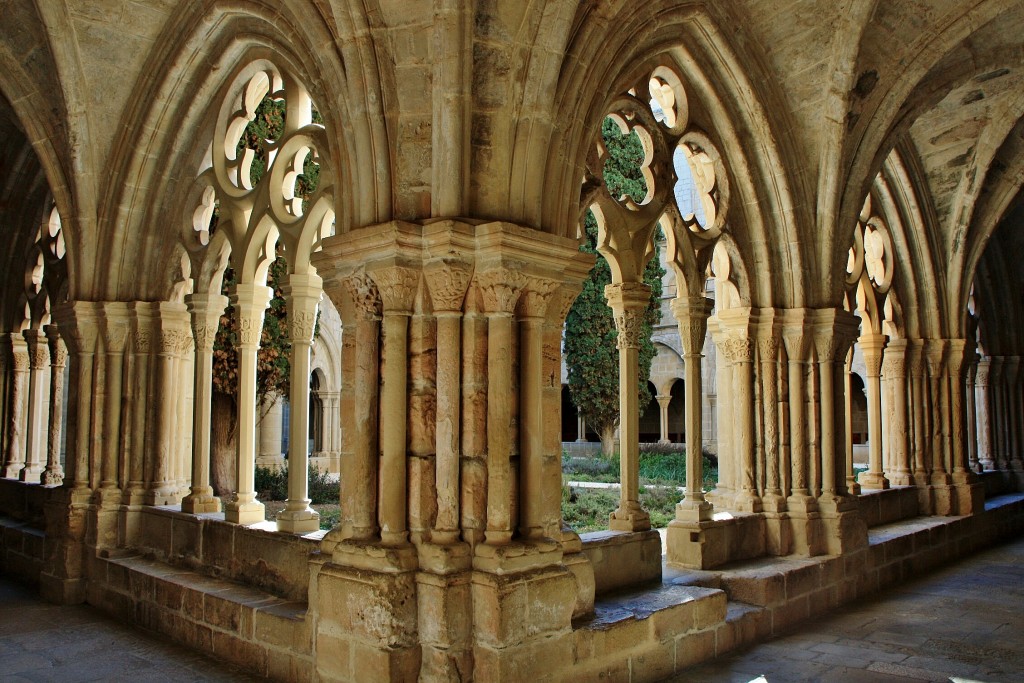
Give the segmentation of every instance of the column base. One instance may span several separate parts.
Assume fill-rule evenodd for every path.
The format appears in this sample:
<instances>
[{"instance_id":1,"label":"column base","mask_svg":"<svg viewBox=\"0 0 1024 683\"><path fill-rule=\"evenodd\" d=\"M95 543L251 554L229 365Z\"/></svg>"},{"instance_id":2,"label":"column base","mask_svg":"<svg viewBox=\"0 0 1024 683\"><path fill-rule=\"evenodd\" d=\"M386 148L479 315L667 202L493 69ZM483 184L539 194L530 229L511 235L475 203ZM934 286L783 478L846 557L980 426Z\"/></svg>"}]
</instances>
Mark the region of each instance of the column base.
<instances>
[{"instance_id":1,"label":"column base","mask_svg":"<svg viewBox=\"0 0 1024 683\"><path fill-rule=\"evenodd\" d=\"M592 563L582 551L563 555L562 565L571 572L576 582L576 600L573 610L572 619L577 619L589 616L594 613L596 586L595 575Z\"/></svg>"},{"instance_id":2,"label":"column base","mask_svg":"<svg viewBox=\"0 0 1024 683\"><path fill-rule=\"evenodd\" d=\"M730 516L725 519L696 522L671 521L667 529L666 558L668 564L693 569L711 569L734 561L764 556L766 532L764 515L760 514Z\"/></svg>"},{"instance_id":3,"label":"column base","mask_svg":"<svg viewBox=\"0 0 1024 683\"><path fill-rule=\"evenodd\" d=\"M161 506L174 505L178 504L178 493L176 489L168 486L155 489L147 490L144 496L144 504L152 506Z\"/></svg>"},{"instance_id":4,"label":"column base","mask_svg":"<svg viewBox=\"0 0 1024 683\"><path fill-rule=\"evenodd\" d=\"M258 501L244 502L233 501L224 506L225 520L231 523L245 525L260 523L265 521L265 506Z\"/></svg>"},{"instance_id":5,"label":"column base","mask_svg":"<svg viewBox=\"0 0 1024 683\"><path fill-rule=\"evenodd\" d=\"M867 547L868 543L867 525L860 514L857 500L850 496L835 496L826 494L819 499L818 504L824 538L828 554L838 555L852 552Z\"/></svg>"},{"instance_id":6,"label":"column base","mask_svg":"<svg viewBox=\"0 0 1024 683\"><path fill-rule=\"evenodd\" d=\"M193 514L218 513L222 510L220 498L213 495L211 488L209 491L192 493L186 496L181 503L181 508L182 512Z\"/></svg>"},{"instance_id":7,"label":"column base","mask_svg":"<svg viewBox=\"0 0 1024 683\"><path fill-rule=\"evenodd\" d=\"M302 510L285 510L278 514L277 519L277 527L279 531L298 534L305 534L314 532L320 530L320 514L309 508Z\"/></svg>"},{"instance_id":8,"label":"column base","mask_svg":"<svg viewBox=\"0 0 1024 683\"><path fill-rule=\"evenodd\" d=\"M346 539L338 543L333 549L333 562L340 566L385 573L399 573L415 571L418 565L417 549L411 544L392 546L384 545L378 540L363 541L363 540Z\"/></svg>"},{"instance_id":9,"label":"column base","mask_svg":"<svg viewBox=\"0 0 1024 683\"><path fill-rule=\"evenodd\" d=\"M650 514L636 503L636 507L618 508L610 514L609 529L615 531L621 531L634 532L651 530Z\"/></svg>"},{"instance_id":10,"label":"column base","mask_svg":"<svg viewBox=\"0 0 1024 683\"><path fill-rule=\"evenodd\" d=\"M763 511L765 530L765 553L772 556L781 556L790 554L793 544L793 530L789 520L789 514L785 511Z\"/></svg>"},{"instance_id":11,"label":"column base","mask_svg":"<svg viewBox=\"0 0 1024 683\"><path fill-rule=\"evenodd\" d=\"M59 486L63 483L64 473L62 469L58 468L51 470L47 470L42 474L41 483L45 486L52 487Z\"/></svg>"},{"instance_id":12,"label":"column base","mask_svg":"<svg viewBox=\"0 0 1024 683\"><path fill-rule=\"evenodd\" d=\"M29 467L27 466L22 468L18 475L18 479L23 482L30 483L41 483L41 481L44 470L43 466L37 466Z\"/></svg>"},{"instance_id":13,"label":"column base","mask_svg":"<svg viewBox=\"0 0 1024 683\"><path fill-rule=\"evenodd\" d=\"M709 521L712 519L714 508L712 504L705 500L697 502L691 502L684 498L684 500L677 504L675 510L675 520L683 522L696 522Z\"/></svg>"},{"instance_id":14,"label":"column base","mask_svg":"<svg viewBox=\"0 0 1024 683\"><path fill-rule=\"evenodd\" d=\"M423 571L439 575L448 575L466 571L472 568L472 550L468 544L463 542L441 543L431 541L421 543L416 546L419 568Z\"/></svg>"},{"instance_id":15,"label":"column base","mask_svg":"<svg viewBox=\"0 0 1024 683\"><path fill-rule=\"evenodd\" d=\"M861 495L861 486L856 477L850 476L846 478L846 487L848 492L852 495Z\"/></svg>"},{"instance_id":16,"label":"column base","mask_svg":"<svg viewBox=\"0 0 1024 683\"><path fill-rule=\"evenodd\" d=\"M866 471L860 473L858 477L858 483L865 489L884 490L890 488L890 481L886 478L884 474L875 472Z\"/></svg>"},{"instance_id":17,"label":"column base","mask_svg":"<svg viewBox=\"0 0 1024 683\"><path fill-rule=\"evenodd\" d=\"M954 473L952 477L956 500L957 512L961 515L972 515L984 511L984 485L979 482L976 475L968 470L962 470Z\"/></svg>"},{"instance_id":18,"label":"column base","mask_svg":"<svg viewBox=\"0 0 1024 683\"><path fill-rule=\"evenodd\" d=\"M806 494L793 494L787 500L787 516L791 529L792 552L797 555L812 556L824 554L827 548L822 531L821 516L818 510L817 500Z\"/></svg>"},{"instance_id":19,"label":"column base","mask_svg":"<svg viewBox=\"0 0 1024 683\"><path fill-rule=\"evenodd\" d=\"M516 541L501 545L480 544L475 547L472 562L473 570L495 574L503 574L523 572L555 565L562 561L562 551L560 545L552 539L538 539L524 542Z\"/></svg>"},{"instance_id":20,"label":"column base","mask_svg":"<svg viewBox=\"0 0 1024 683\"><path fill-rule=\"evenodd\" d=\"M735 496L734 503L735 510L746 512L753 513L761 512L763 509L762 501L758 495L752 491L748 490L742 490Z\"/></svg>"},{"instance_id":21,"label":"column base","mask_svg":"<svg viewBox=\"0 0 1024 683\"><path fill-rule=\"evenodd\" d=\"M24 466L24 462L18 462L5 466L0 472L0 478L17 480L19 475Z\"/></svg>"}]
</instances>

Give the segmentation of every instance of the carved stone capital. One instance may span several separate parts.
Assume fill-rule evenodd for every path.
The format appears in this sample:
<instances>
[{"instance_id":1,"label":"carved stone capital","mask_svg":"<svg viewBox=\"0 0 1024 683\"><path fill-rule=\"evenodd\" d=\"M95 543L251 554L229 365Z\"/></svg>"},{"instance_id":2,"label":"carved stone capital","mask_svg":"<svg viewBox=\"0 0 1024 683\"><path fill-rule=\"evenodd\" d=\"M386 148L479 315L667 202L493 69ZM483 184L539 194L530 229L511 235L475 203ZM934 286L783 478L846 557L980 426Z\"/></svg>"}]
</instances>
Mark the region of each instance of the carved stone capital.
<instances>
[{"instance_id":1,"label":"carved stone capital","mask_svg":"<svg viewBox=\"0 0 1024 683\"><path fill-rule=\"evenodd\" d=\"M564 324L565 320L575 301L582 290L581 286L563 284L555 293L549 305L549 320L551 315L555 316L552 321L560 326Z\"/></svg>"},{"instance_id":2,"label":"carved stone capital","mask_svg":"<svg viewBox=\"0 0 1024 683\"><path fill-rule=\"evenodd\" d=\"M238 321L239 337L240 346L249 348L258 347L261 337L265 310L272 295L272 290L268 287L257 285L237 285L231 288L230 301Z\"/></svg>"},{"instance_id":3,"label":"carved stone capital","mask_svg":"<svg viewBox=\"0 0 1024 683\"><path fill-rule=\"evenodd\" d=\"M948 345L946 340L938 339L930 339L925 342L924 353L925 361L927 365L929 375L932 377L937 377L941 375Z\"/></svg>"},{"instance_id":4,"label":"carved stone capital","mask_svg":"<svg viewBox=\"0 0 1024 683\"><path fill-rule=\"evenodd\" d=\"M315 310L311 311L307 310L295 310L294 308L289 310L287 318L289 334L289 341L294 344L302 343L305 344L312 344L317 318Z\"/></svg>"},{"instance_id":5,"label":"carved stone capital","mask_svg":"<svg viewBox=\"0 0 1024 683\"><path fill-rule=\"evenodd\" d=\"M49 367L50 363L49 350L44 333L39 330L34 329L30 329L23 332L27 348L29 360L29 366L31 370L41 370Z\"/></svg>"},{"instance_id":6,"label":"carved stone capital","mask_svg":"<svg viewBox=\"0 0 1024 683\"><path fill-rule=\"evenodd\" d=\"M614 320L618 334L616 344L617 349L633 348L631 349L639 349L643 338L643 325L645 313L643 309L628 308L614 313Z\"/></svg>"},{"instance_id":7,"label":"carved stone capital","mask_svg":"<svg viewBox=\"0 0 1024 683\"><path fill-rule=\"evenodd\" d=\"M749 337L744 337L729 335L717 344L717 348L722 352L726 359L733 363L747 363L752 362L754 346L752 341Z\"/></svg>"},{"instance_id":8,"label":"carved stone capital","mask_svg":"<svg viewBox=\"0 0 1024 683\"><path fill-rule=\"evenodd\" d=\"M802 329L794 328L783 328L783 340L789 360L799 362L806 361L809 355L811 335L806 334Z\"/></svg>"},{"instance_id":9,"label":"carved stone capital","mask_svg":"<svg viewBox=\"0 0 1024 683\"><path fill-rule=\"evenodd\" d=\"M110 321L109 319L105 321L103 330L106 349L107 354L118 354L123 353L128 339L129 325L127 321L121 322Z\"/></svg>"},{"instance_id":10,"label":"carved stone capital","mask_svg":"<svg viewBox=\"0 0 1024 683\"><path fill-rule=\"evenodd\" d=\"M211 351L215 340L221 317L228 303L228 298L222 295L198 294L190 294L185 297L185 302L190 315L191 325L197 351Z\"/></svg>"},{"instance_id":11,"label":"carved stone capital","mask_svg":"<svg viewBox=\"0 0 1024 683\"><path fill-rule=\"evenodd\" d=\"M861 336L858 340L866 366L866 371L867 375L872 377L879 376L881 372L883 357L883 349L885 348L886 338L884 335L869 334Z\"/></svg>"},{"instance_id":12,"label":"carved stone capital","mask_svg":"<svg viewBox=\"0 0 1024 683\"><path fill-rule=\"evenodd\" d=\"M768 336L758 336L757 343L759 356L762 362L772 363L778 361L778 356L780 341L778 337L774 335Z\"/></svg>"},{"instance_id":13,"label":"carved stone capital","mask_svg":"<svg viewBox=\"0 0 1024 683\"><path fill-rule=\"evenodd\" d=\"M481 295L486 313L506 313L511 314L515 309L522 291L526 283L526 278L521 271L508 268L499 268L477 273L474 282Z\"/></svg>"},{"instance_id":14,"label":"carved stone capital","mask_svg":"<svg viewBox=\"0 0 1024 683\"><path fill-rule=\"evenodd\" d=\"M693 357L701 354L707 333L707 323L714 301L701 297L692 299L678 298L672 300L671 307L676 320L685 355Z\"/></svg>"},{"instance_id":15,"label":"carved stone capital","mask_svg":"<svg viewBox=\"0 0 1024 683\"><path fill-rule=\"evenodd\" d=\"M380 319L383 305L380 294L374 280L364 272L360 271L344 279L342 283L355 308L364 318L376 320Z\"/></svg>"},{"instance_id":16,"label":"carved stone capital","mask_svg":"<svg viewBox=\"0 0 1024 683\"><path fill-rule=\"evenodd\" d=\"M982 359L977 364L975 379L976 386L981 387L988 387L990 379L991 361L986 359Z\"/></svg>"},{"instance_id":17,"label":"carved stone capital","mask_svg":"<svg viewBox=\"0 0 1024 683\"><path fill-rule=\"evenodd\" d=\"M886 378L903 380L906 376L906 360L908 345L907 341L903 339L890 339L887 343L883 359L882 368L882 373Z\"/></svg>"},{"instance_id":18,"label":"carved stone capital","mask_svg":"<svg viewBox=\"0 0 1024 683\"><path fill-rule=\"evenodd\" d=\"M191 330L172 327L161 329L159 340L159 353L163 355L181 356L192 348L194 341L192 335Z\"/></svg>"},{"instance_id":19,"label":"carved stone capital","mask_svg":"<svg viewBox=\"0 0 1024 683\"><path fill-rule=\"evenodd\" d=\"M62 368L66 366L68 354L67 347L60 334L58 326L54 325L48 325L44 327L50 351L50 358L51 366L58 368Z\"/></svg>"},{"instance_id":20,"label":"carved stone capital","mask_svg":"<svg viewBox=\"0 0 1024 683\"><path fill-rule=\"evenodd\" d=\"M385 267L374 268L367 272L376 284L385 312L411 313L419 283L420 273L412 268L401 266L390 265Z\"/></svg>"},{"instance_id":21,"label":"carved stone capital","mask_svg":"<svg viewBox=\"0 0 1024 683\"><path fill-rule=\"evenodd\" d=\"M11 366L15 372L29 372L31 365L30 353L24 345L17 345L12 349L11 360Z\"/></svg>"},{"instance_id":22,"label":"carved stone capital","mask_svg":"<svg viewBox=\"0 0 1024 683\"><path fill-rule=\"evenodd\" d=\"M431 299L432 305L435 312L461 312L472 275L472 266L467 262L450 259L442 259L429 263L424 269L424 276Z\"/></svg>"},{"instance_id":23,"label":"carved stone capital","mask_svg":"<svg viewBox=\"0 0 1024 683\"><path fill-rule=\"evenodd\" d=\"M517 310L520 316L526 318L541 318L545 316L552 296L560 284L554 281L541 278L529 277L520 295Z\"/></svg>"}]
</instances>

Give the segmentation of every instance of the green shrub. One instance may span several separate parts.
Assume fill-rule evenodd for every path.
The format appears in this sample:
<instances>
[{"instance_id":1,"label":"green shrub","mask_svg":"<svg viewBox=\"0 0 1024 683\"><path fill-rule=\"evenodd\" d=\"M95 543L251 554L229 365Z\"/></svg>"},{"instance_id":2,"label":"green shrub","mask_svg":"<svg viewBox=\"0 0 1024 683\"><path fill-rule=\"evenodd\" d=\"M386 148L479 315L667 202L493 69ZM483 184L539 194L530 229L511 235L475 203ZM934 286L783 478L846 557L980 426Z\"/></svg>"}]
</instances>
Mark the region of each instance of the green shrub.
<instances>
[{"instance_id":1,"label":"green shrub","mask_svg":"<svg viewBox=\"0 0 1024 683\"><path fill-rule=\"evenodd\" d=\"M330 475L311 464L309 467L309 496L313 504L338 504L340 499L340 482L332 479Z\"/></svg>"},{"instance_id":2,"label":"green shrub","mask_svg":"<svg viewBox=\"0 0 1024 683\"><path fill-rule=\"evenodd\" d=\"M265 501L279 501L287 499L287 464L279 468L275 468L258 466L255 468L254 489L259 499Z\"/></svg>"},{"instance_id":3,"label":"green shrub","mask_svg":"<svg viewBox=\"0 0 1024 683\"><path fill-rule=\"evenodd\" d=\"M286 462L279 468L272 468L257 466L255 472L254 488L259 499L263 501L277 501L288 500L288 467ZM340 498L340 489L339 482L331 480L329 475L310 464L308 472L308 494L313 504L325 504L338 503Z\"/></svg>"}]
</instances>

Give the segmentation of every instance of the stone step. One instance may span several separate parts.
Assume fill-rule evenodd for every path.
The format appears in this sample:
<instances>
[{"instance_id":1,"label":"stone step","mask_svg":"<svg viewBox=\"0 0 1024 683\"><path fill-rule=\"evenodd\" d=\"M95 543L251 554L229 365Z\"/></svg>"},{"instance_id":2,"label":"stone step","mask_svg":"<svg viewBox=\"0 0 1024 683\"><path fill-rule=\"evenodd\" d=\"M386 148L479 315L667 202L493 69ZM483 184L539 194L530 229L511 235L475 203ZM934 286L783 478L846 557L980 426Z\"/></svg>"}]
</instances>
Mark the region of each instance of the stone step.
<instances>
[{"instance_id":1,"label":"stone step","mask_svg":"<svg viewBox=\"0 0 1024 683\"><path fill-rule=\"evenodd\" d=\"M307 604L284 599L254 588L167 564L139 555L97 560L105 565L106 581L90 582L86 601L119 618L130 621L262 675L281 680L310 680L312 673L312 631Z\"/></svg>"}]
</instances>

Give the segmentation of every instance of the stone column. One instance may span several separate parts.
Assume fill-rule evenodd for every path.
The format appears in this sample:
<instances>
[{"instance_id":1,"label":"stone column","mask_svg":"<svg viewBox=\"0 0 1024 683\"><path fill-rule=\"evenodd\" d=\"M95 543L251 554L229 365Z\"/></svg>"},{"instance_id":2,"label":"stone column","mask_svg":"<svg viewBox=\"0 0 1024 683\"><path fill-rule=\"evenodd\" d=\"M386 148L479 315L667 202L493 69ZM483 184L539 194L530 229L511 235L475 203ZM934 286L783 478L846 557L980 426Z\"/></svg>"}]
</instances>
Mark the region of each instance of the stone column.
<instances>
[{"instance_id":1,"label":"stone column","mask_svg":"<svg viewBox=\"0 0 1024 683\"><path fill-rule=\"evenodd\" d=\"M833 309L818 310L818 320L814 326L814 342L818 363L820 404L821 500L830 502L845 493L845 475L840 478L841 467L840 454L844 455L843 439L845 432L843 385L836 382L837 366L840 371L845 361L846 354L856 329L856 323L851 314Z\"/></svg>"},{"instance_id":2,"label":"stone column","mask_svg":"<svg viewBox=\"0 0 1024 683\"><path fill-rule=\"evenodd\" d=\"M988 358L982 358L976 364L975 384L977 415L977 451L979 471L995 469L992 444L993 432L993 388L990 382L990 373L992 365L992 360Z\"/></svg>"},{"instance_id":3,"label":"stone column","mask_svg":"<svg viewBox=\"0 0 1024 683\"><path fill-rule=\"evenodd\" d=\"M671 395L662 395L660 394L655 396L659 406L659 426L660 430L659 443L664 444L670 443L668 426L668 410L671 399Z\"/></svg>"},{"instance_id":4,"label":"stone column","mask_svg":"<svg viewBox=\"0 0 1024 683\"><path fill-rule=\"evenodd\" d=\"M968 467L974 472L981 473L983 469L980 463L978 447L978 432L977 428L978 414L975 389L978 364L978 355L972 351L966 374L966 414Z\"/></svg>"},{"instance_id":5,"label":"stone column","mask_svg":"<svg viewBox=\"0 0 1024 683\"><path fill-rule=\"evenodd\" d=\"M964 392L966 373L965 363L966 343L961 339L948 340L949 350L949 359L946 366L946 374L948 386L950 405L949 409L950 419L951 463L951 473L963 475L969 468L966 441Z\"/></svg>"},{"instance_id":6,"label":"stone column","mask_svg":"<svg viewBox=\"0 0 1024 683\"><path fill-rule=\"evenodd\" d=\"M676 506L675 519L682 521L705 521L710 519L714 508L705 498L703 488L703 457L702 452L703 432L701 363L703 347L707 332L707 321L713 306L713 300L701 297L688 300L677 298L672 301L672 309L676 319L684 353L684 368L686 456L687 473L686 492L682 501Z\"/></svg>"},{"instance_id":7,"label":"stone column","mask_svg":"<svg viewBox=\"0 0 1024 683\"><path fill-rule=\"evenodd\" d=\"M788 357L790 445L790 455L792 474L792 489L788 501L788 507L792 510L813 510L814 504L810 491L808 467L808 441L806 396L807 374L811 335L805 331L803 317L791 313L783 328L783 337Z\"/></svg>"},{"instance_id":8,"label":"stone column","mask_svg":"<svg viewBox=\"0 0 1024 683\"><path fill-rule=\"evenodd\" d=\"M557 283L532 276L527 281L519 299L517 310L520 337L519 352L519 429L520 475L519 479L520 519L519 530L522 538L535 542L545 537L544 442L545 403L544 398L544 318Z\"/></svg>"},{"instance_id":9,"label":"stone column","mask_svg":"<svg viewBox=\"0 0 1024 683\"><path fill-rule=\"evenodd\" d=\"M146 500L147 483L152 480L152 454L155 444L154 417L157 406L155 389L156 382L152 376L156 361L153 355L153 307L160 305L146 302L133 302L131 306L132 314L131 345L129 372L129 391L126 396L128 403L126 418L131 423L125 426L130 435L128 441L126 483L123 494L123 503L128 506L142 506Z\"/></svg>"},{"instance_id":10,"label":"stone column","mask_svg":"<svg viewBox=\"0 0 1024 683\"><path fill-rule=\"evenodd\" d=\"M150 475L144 503L151 505L171 505L178 502L179 491L176 479L175 465L176 443L178 436L178 423L177 416L179 381L176 362L183 350L193 345L189 316L184 306L176 304L159 304L154 320L157 346L152 375L155 386L153 393L154 442L151 457ZM239 425L239 441L245 438L245 426Z\"/></svg>"},{"instance_id":11,"label":"stone column","mask_svg":"<svg viewBox=\"0 0 1024 683\"><path fill-rule=\"evenodd\" d=\"M408 348L409 320L419 277L418 273L410 268L390 265L368 272L376 284L383 303L383 340L380 403L381 425L388 424L379 434L381 456L379 517L382 544L400 546L408 543L407 512L407 463L406 440L408 417Z\"/></svg>"},{"instance_id":12,"label":"stone column","mask_svg":"<svg viewBox=\"0 0 1024 683\"><path fill-rule=\"evenodd\" d=\"M911 470L908 445L907 384L905 360L908 343L906 339L893 339L888 342L883 363L883 374L890 383L892 401L888 407L891 439L889 446L891 457L889 479L893 485L902 486L912 485Z\"/></svg>"},{"instance_id":13,"label":"stone column","mask_svg":"<svg viewBox=\"0 0 1024 683\"><path fill-rule=\"evenodd\" d=\"M317 306L322 294L322 281L316 274L289 274L287 283L282 289L287 304L287 322L291 347L290 362L290 405L288 495L285 508L277 517L277 528L281 531L302 534L319 530L320 515L309 506L308 487L309 442L308 436L309 416L309 396L311 349L317 316Z\"/></svg>"},{"instance_id":14,"label":"stone column","mask_svg":"<svg viewBox=\"0 0 1024 683\"><path fill-rule=\"evenodd\" d=\"M100 441L101 494L106 502L119 502L121 491L120 470L120 443L124 360L124 354L130 323L126 304L105 303L102 330L105 349L103 407L103 436ZM179 388L175 377L165 385L168 390L172 387ZM177 393L164 393L165 400L169 402L171 396L177 398ZM173 437L169 437L166 443L170 444Z\"/></svg>"},{"instance_id":15,"label":"stone column","mask_svg":"<svg viewBox=\"0 0 1024 683\"><path fill-rule=\"evenodd\" d=\"M966 366L973 356L973 348L968 352L966 340L961 339L949 340L949 360L947 364L947 373L950 401L949 411L951 420L950 430L951 434L952 482L955 489L955 498L951 505L955 514L966 515L982 512L984 508L984 487L978 482L969 462L966 444L967 435L965 427L966 411L964 400Z\"/></svg>"},{"instance_id":16,"label":"stone column","mask_svg":"<svg viewBox=\"0 0 1024 683\"><path fill-rule=\"evenodd\" d=\"M506 269L497 269L478 275L478 286L481 290L487 322L487 489L485 544L491 546L503 546L511 541L513 530L512 507L513 485L510 459L513 447L509 426L511 422L511 407L509 398L513 395L512 360L512 313L519 298L523 282L519 274Z\"/></svg>"},{"instance_id":17,"label":"stone column","mask_svg":"<svg viewBox=\"0 0 1024 683\"><path fill-rule=\"evenodd\" d=\"M235 499L225 505L225 519L233 523L246 525L265 521L265 506L255 498L254 480L256 449L255 439L256 419L256 363L266 308L272 296L272 290L264 285L238 284L230 287L230 303L234 309L239 331L238 362L238 391L236 396L238 413L238 436L236 448L236 464L237 490Z\"/></svg>"},{"instance_id":18,"label":"stone column","mask_svg":"<svg viewBox=\"0 0 1024 683\"><path fill-rule=\"evenodd\" d=\"M649 514L642 507L639 501L639 453L638 356L643 319L646 308L650 301L650 288L642 283L619 283L605 286L605 295L609 305L613 310L617 333L617 346L619 358L620 438L620 502L618 508L611 514L610 529L620 531L644 531L651 528Z\"/></svg>"},{"instance_id":19,"label":"stone column","mask_svg":"<svg viewBox=\"0 0 1024 683\"><path fill-rule=\"evenodd\" d=\"M462 309L471 274L469 264L451 260L440 260L426 266L425 275L437 323L436 423L435 434L435 485L437 493L437 514L431 538L436 543L445 545L457 543L460 537L460 509L461 399Z\"/></svg>"},{"instance_id":20,"label":"stone column","mask_svg":"<svg viewBox=\"0 0 1024 683\"><path fill-rule=\"evenodd\" d=\"M575 440L579 443L587 442L586 431L586 422L581 409L577 407L577 420L578 438Z\"/></svg>"},{"instance_id":21,"label":"stone column","mask_svg":"<svg viewBox=\"0 0 1024 683\"><path fill-rule=\"evenodd\" d=\"M761 504L756 479L754 417L754 389L753 378L754 343L744 332L728 331L723 330L724 339L717 347L732 365L730 396L736 421L732 426L734 433L732 437L733 459L736 470L736 493L733 503L737 509L750 512L761 512Z\"/></svg>"},{"instance_id":22,"label":"stone column","mask_svg":"<svg viewBox=\"0 0 1024 683\"><path fill-rule=\"evenodd\" d=\"M854 351L852 346L847 353L843 376L845 397L844 406L844 413L846 424L845 439L846 482L848 491L852 494L857 495L861 493L860 485L854 476L853 461L852 426L852 382L851 378L852 372L851 368Z\"/></svg>"},{"instance_id":23,"label":"stone column","mask_svg":"<svg viewBox=\"0 0 1024 683\"><path fill-rule=\"evenodd\" d=\"M47 464L42 476L42 483L47 486L58 486L63 482L64 471L60 461L60 452L62 441L62 425L64 394L64 373L68 354L66 346L61 338L57 325L46 325L45 331L49 346L51 367L50 396L48 418L47 449Z\"/></svg>"},{"instance_id":24,"label":"stone column","mask_svg":"<svg viewBox=\"0 0 1024 683\"><path fill-rule=\"evenodd\" d=\"M949 402L947 372L947 341L940 339L929 339L926 344L925 355L929 376L932 413L932 483L942 485L949 483L948 477L951 461L948 434Z\"/></svg>"},{"instance_id":25,"label":"stone column","mask_svg":"<svg viewBox=\"0 0 1024 683\"><path fill-rule=\"evenodd\" d=\"M890 484L883 471L882 458L882 422L881 399L881 368L886 340L886 336L879 334L865 334L858 339L866 365L868 410L869 450L869 469L859 475L859 482L863 487L873 489L888 489Z\"/></svg>"},{"instance_id":26,"label":"stone column","mask_svg":"<svg viewBox=\"0 0 1024 683\"><path fill-rule=\"evenodd\" d=\"M1004 424L1003 411L1003 398L1004 370L1001 357L993 356L991 360L988 392L990 409L989 415L990 425L990 441L991 455L994 470L1005 470L1005 461L1003 457L1003 443L1004 439L1003 428Z\"/></svg>"},{"instance_id":27,"label":"stone column","mask_svg":"<svg viewBox=\"0 0 1024 683\"><path fill-rule=\"evenodd\" d=\"M778 383L779 349L780 341L776 322L764 320L767 312L762 312L761 321L758 328L758 347L761 401L763 418L762 435L764 457L763 466L765 481L763 503L765 511L777 513L786 511L785 498L782 492L782 481L779 458L779 398Z\"/></svg>"},{"instance_id":28,"label":"stone column","mask_svg":"<svg viewBox=\"0 0 1024 683\"><path fill-rule=\"evenodd\" d=\"M910 382L908 419L912 427L913 434L912 481L920 489L922 498L927 498L928 505L921 509L930 509L930 487L928 479L929 472L927 459L928 449L925 414L926 406L924 347L923 339L909 340L907 359L910 369L909 384Z\"/></svg>"},{"instance_id":29,"label":"stone column","mask_svg":"<svg viewBox=\"0 0 1024 683\"><path fill-rule=\"evenodd\" d=\"M259 441L256 459L257 466L277 469L283 466L284 462L282 451L283 423L283 400L281 396L275 394L264 396L259 408L260 416L258 434Z\"/></svg>"},{"instance_id":30,"label":"stone column","mask_svg":"<svg viewBox=\"0 0 1024 683\"><path fill-rule=\"evenodd\" d=\"M30 353L24 336L12 333L8 336L11 349L11 383L7 416L7 442L6 457L2 473L2 478L17 479L25 464L27 415L25 410L30 380Z\"/></svg>"},{"instance_id":31,"label":"stone column","mask_svg":"<svg viewBox=\"0 0 1024 683\"><path fill-rule=\"evenodd\" d=\"M193 445L190 493L182 500L182 512L202 513L221 512L221 500L215 496L210 483L212 380L213 368L213 347L220 319L228 303L227 297L217 294L190 294L185 297L193 332L195 346L194 379Z\"/></svg>"},{"instance_id":32,"label":"stone column","mask_svg":"<svg viewBox=\"0 0 1024 683\"><path fill-rule=\"evenodd\" d=\"M343 337L343 356L351 358L351 369L347 360L343 359L344 369L343 384L346 388L345 399L351 401L351 410L342 410L343 428L343 440L351 446L351 457L342 457L341 500L343 515L348 518L351 529L346 531L346 535L356 541L374 540L380 533L377 512L378 490L378 426L381 300L377 288L372 279L361 273L345 279L342 283L350 304L339 306L353 332ZM337 306L340 299L334 298Z\"/></svg>"},{"instance_id":33,"label":"stone column","mask_svg":"<svg viewBox=\"0 0 1024 683\"><path fill-rule=\"evenodd\" d=\"M1006 385L1006 396L1005 407L1007 440L1005 449L1007 469L1020 472L1024 469L1024 457L1021 452L1024 439L1024 420L1022 406L1022 379L1024 379L1019 356L1008 356L1004 358Z\"/></svg>"},{"instance_id":34,"label":"stone column","mask_svg":"<svg viewBox=\"0 0 1024 683\"><path fill-rule=\"evenodd\" d=\"M95 357L99 332L99 326L92 302L73 302L59 310L56 315L71 354L71 373L69 393L72 402L69 406L68 443L68 456L65 463L66 479L72 481L71 485L77 495L85 495L92 486L93 474L91 470L91 436L93 429L93 406Z\"/></svg>"},{"instance_id":35,"label":"stone column","mask_svg":"<svg viewBox=\"0 0 1024 683\"><path fill-rule=\"evenodd\" d=\"M44 332L36 329L30 329L23 332L27 347L29 362L29 373L25 447L25 461L17 476L21 481L39 483L43 472L46 447L45 422L46 414L45 400L49 393L49 375L50 362L49 351Z\"/></svg>"},{"instance_id":36,"label":"stone column","mask_svg":"<svg viewBox=\"0 0 1024 683\"><path fill-rule=\"evenodd\" d=\"M948 341L941 339L928 339L925 346L925 356L929 378L931 435L931 472L929 481L932 488L933 504L933 514L946 515L955 514L956 503L952 488L951 470L952 466L952 447L950 429L951 416L947 362Z\"/></svg>"}]
</instances>

